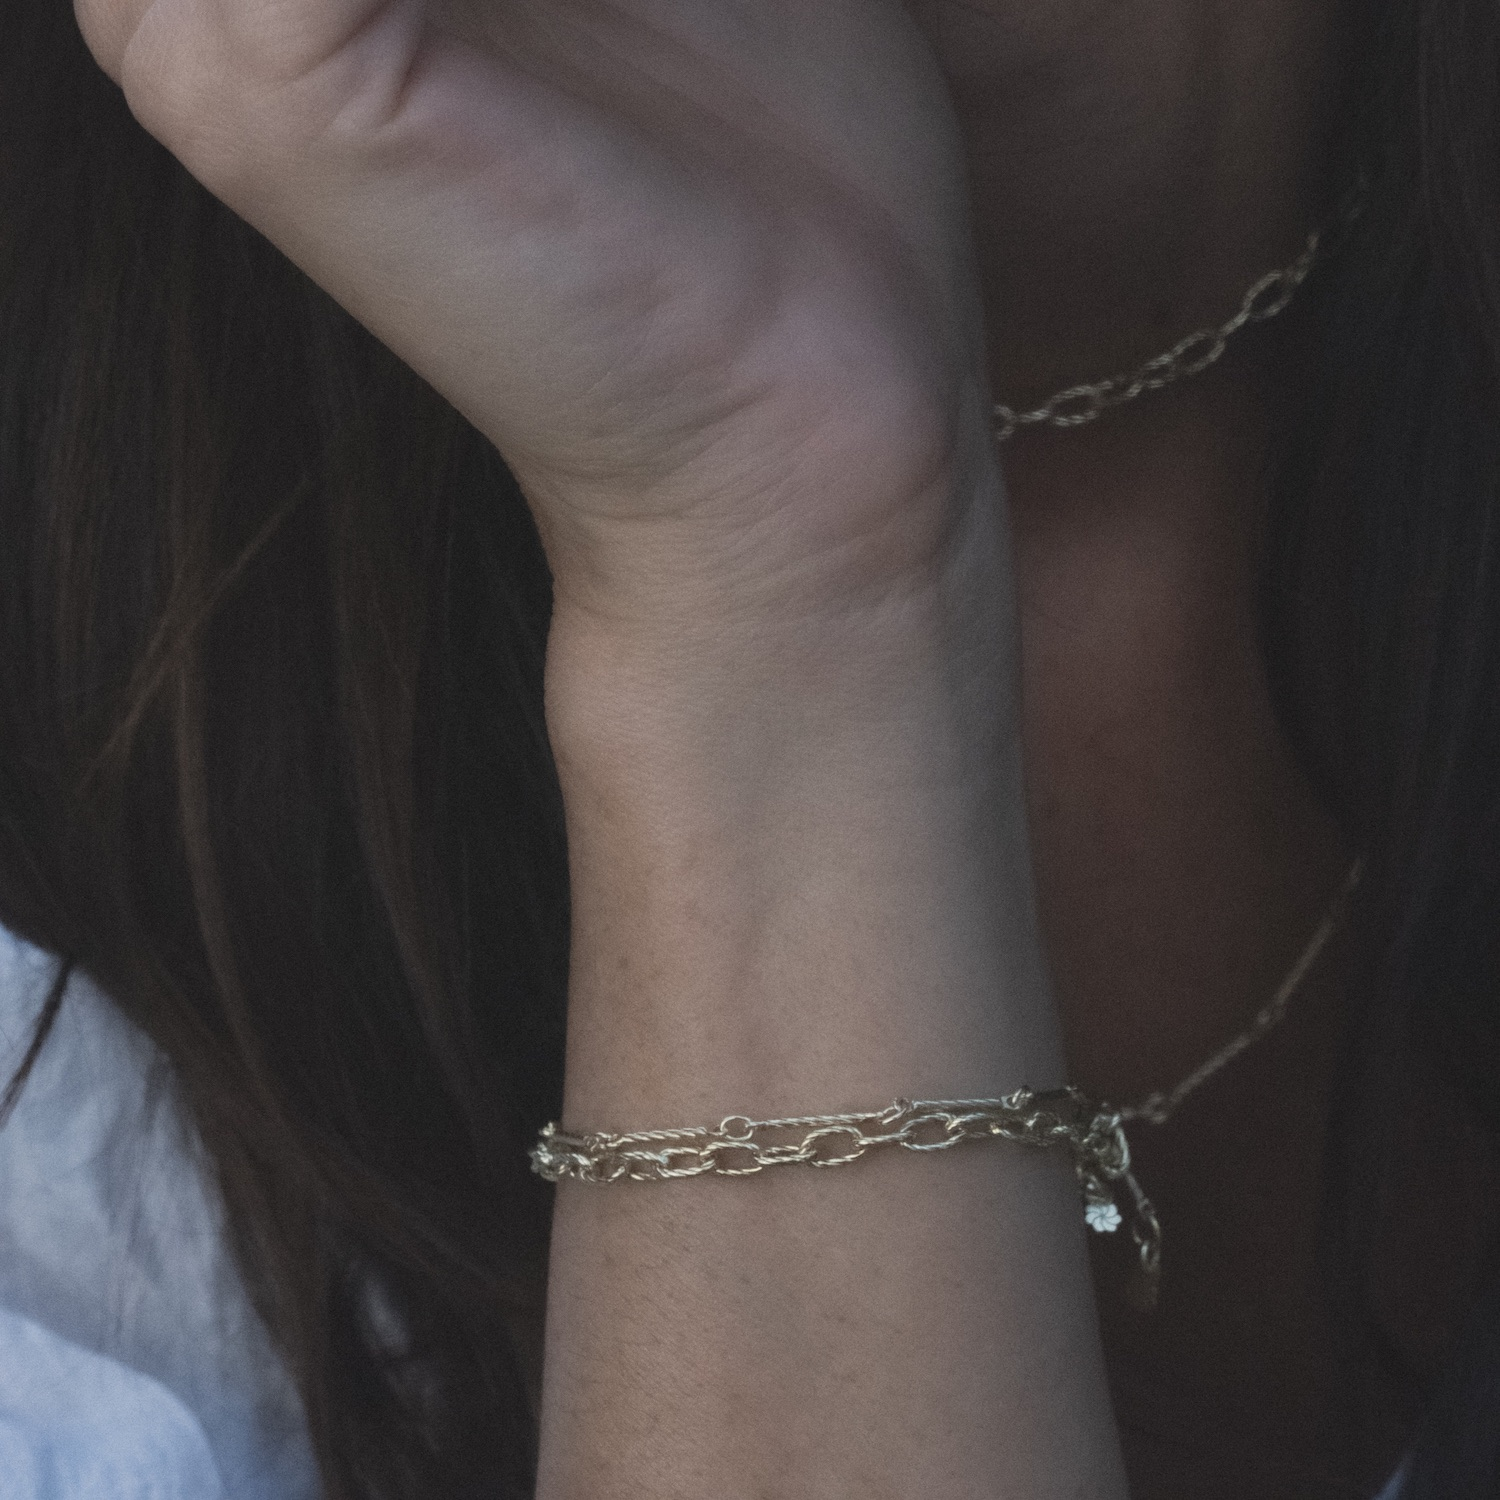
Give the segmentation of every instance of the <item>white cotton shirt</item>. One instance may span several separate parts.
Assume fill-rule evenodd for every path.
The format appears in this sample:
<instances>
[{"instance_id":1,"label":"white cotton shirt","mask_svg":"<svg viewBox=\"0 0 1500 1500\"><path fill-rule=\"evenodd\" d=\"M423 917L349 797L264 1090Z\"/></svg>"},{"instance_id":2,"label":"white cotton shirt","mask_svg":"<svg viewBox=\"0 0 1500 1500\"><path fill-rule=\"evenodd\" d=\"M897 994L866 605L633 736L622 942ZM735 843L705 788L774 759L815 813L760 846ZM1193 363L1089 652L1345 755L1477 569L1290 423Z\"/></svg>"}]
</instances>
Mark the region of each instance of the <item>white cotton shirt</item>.
<instances>
[{"instance_id":1,"label":"white cotton shirt","mask_svg":"<svg viewBox=\"0 0 1500 1500\"><path fill-rule=\"evenodd\" d=\"M176 1108L157 1050L86 980L76 976L14 1111L0 1130L0 1500L317 1500L320 1490L297 1396L250 1304L224 1242L221 1206L200 1168L201 1157ZM55 960L0 929L0 1086L18 1066L57 967Z\"/></svg>"},{"instance_id":2,"label":"white cotton shirt","mask_svg":"<svg viewBox=\"0 0 1500 1500\"><path fill-rule=\"evenodd\" d=\"M318 1500L320 1489L297 1397L249 1302L223 1240L221 1205L206 1184L199 1151L176 1108L157 1050L85 979L76 975L14 1112L0 1130L0 1500ZM19 1064L56 970L56 960L0 929L0 1088ZM1398 1500L1399 1472L1376 1500Z\"/></svg>"}]
</instances>

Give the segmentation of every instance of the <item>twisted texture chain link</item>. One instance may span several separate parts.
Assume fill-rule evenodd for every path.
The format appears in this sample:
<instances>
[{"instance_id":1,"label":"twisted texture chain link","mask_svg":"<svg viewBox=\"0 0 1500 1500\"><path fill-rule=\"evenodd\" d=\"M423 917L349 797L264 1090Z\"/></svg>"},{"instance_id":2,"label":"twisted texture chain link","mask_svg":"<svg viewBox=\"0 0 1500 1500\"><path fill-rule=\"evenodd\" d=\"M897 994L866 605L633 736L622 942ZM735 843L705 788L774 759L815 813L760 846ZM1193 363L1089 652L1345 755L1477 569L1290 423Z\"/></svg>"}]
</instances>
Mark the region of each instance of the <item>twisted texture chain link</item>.
<instances>
[{"instance_id":1,"label":"twisted texture chain link","mask_svg":"<svg viewBox=\"0 0 1500 1500\"><path fill-rule=\"evenodd\" d=\"M1062 1146L1070 1152L1084 1198L1086 1221L1096 1232L1113 1232L1124 1220L1116 1195L1123 1190L1144 1278L1154 1288L1160 1265L1160 1229L1155 1212L1130 1172L1129 1148L1118 1111L1093 1104L1078 1090L1068 1087L1044 1092L1021 1088L1003 1098L936 1101L898 1099L882 1111L755 1121L743 1116L727 1116L718 1126L587 1134L566 1133L555 1123L545 1127L531 1155L533 1170L546 1180L606 1184L623 1180L658 1181L712 1174L731 1177L754 1175L772 1166L801 1165L824 1168L846 1165L878 1147L897 1146L916 1152L945 1151L966 1141L1001 1140L1036 1147Z\"/></svg>"},{"instance_id":2,"label":"twisted texture chain link","mask_svg":"<svg viewBox=\"0 0 1500 1500\"><path fill-rule=\"evenodd\" d=\"M1075 385L1056 393L1040 407L1020 412L1002 403L995 403L996 440L1004 443L1021 427L1040 424L1065 429L1090 423L1108 409L1206 370L1223 356L1229 340L1247 324L1268 321L1282 312L1310 273L1319 255L1323 232L1314 229L1301 252L1289 265L1265 274L1246 291L1238 311L1219 327L1199 329L1183 338L1170 349L1141 364L1135 371L1088 384Z\"/></svg>"}]
</instances>

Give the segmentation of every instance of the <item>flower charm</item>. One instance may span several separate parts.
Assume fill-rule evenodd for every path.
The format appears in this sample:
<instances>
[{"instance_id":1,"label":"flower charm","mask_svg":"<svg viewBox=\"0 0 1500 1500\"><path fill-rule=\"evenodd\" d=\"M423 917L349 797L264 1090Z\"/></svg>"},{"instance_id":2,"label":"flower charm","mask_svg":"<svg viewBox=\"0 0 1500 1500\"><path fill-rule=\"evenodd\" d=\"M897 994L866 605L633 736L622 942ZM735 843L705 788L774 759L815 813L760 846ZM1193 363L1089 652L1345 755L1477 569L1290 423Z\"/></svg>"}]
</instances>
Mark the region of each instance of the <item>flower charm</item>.
<instances>
[{"instance_id":1,"label":"flower charm","mask_svg":"<svg viewBox=\"0 0 1500 1500\"><path fill-rule=\"evenodd\" d=\"M1122 1216L1116 1204L1109 1198L1095 1198L1091 1196L1085 1207L1085 1218L1089 1227L1097 1233L1110 1233L1118 1230L1122 1222Z\"/></svg>"}]
</instances>

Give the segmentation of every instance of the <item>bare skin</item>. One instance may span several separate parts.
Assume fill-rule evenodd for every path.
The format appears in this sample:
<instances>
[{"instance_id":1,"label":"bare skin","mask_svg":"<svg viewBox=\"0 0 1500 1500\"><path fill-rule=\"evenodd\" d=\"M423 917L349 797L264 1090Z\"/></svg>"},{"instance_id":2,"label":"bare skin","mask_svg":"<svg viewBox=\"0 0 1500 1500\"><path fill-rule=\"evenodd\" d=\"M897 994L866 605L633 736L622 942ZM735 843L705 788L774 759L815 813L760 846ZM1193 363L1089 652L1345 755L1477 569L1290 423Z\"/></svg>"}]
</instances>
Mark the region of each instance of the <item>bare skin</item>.
<instances>
[{"instance_id":1,"label":"bare skin","mask_svg":"<svg viewBox=\"0 0 1500 1500\"><path fill-rule=\"evenodd\" d=\"M1123 439L1108 500L1096 489L1092 517L1066 517L1037 442L1012 461L1012 494L1036 496L1036 508L1018 506L1026 733L1039 898L1074 1077L1107 1097L1126 1101L1175 1082L1241 1030L1291 966L1352 854L1295 769L1275 723L1253 642L1250 526L1254 494L1206 453L1165 446L1154 454ZM1340 1361L1313 1251L1321 1188L1322 1122L1334 1067L1348 951L1336 944L1306 984L1285 1027L1218 1077L1165 1126L1135 1128L1137 1159L1169 1229L1171 1269L1157 1316L1143 1321L1122 1305L1116 1272L1101 1268L1101 1307L1118 1413L1133 1474L1153 1476L1141 1494L1238 1496L1343 1494L1346 1480L1376 1478L1349 1464L1355 1414L1346 1404L1353 1372ZM1184 414L1140 413L1137 429L1182 428L1192 409L1222 404L1219 389L1180 399ZM1277 1456L1275 1468L1244 1461L1248 1453ZM1088 459L1067 455L1074 474ZM1042 440L1062 448L1069 433Z\"/></svg>"},{"instance_id":2,"label":"bare skin","mask_svg":"<svg viewBox=\"0 0 1500 1500\"><path fill-rule=\"evenodd\" d=\"M1074 431L1024 431L1004 451L1020 600L1028 786L1040 907L1073 1078L1108 1098L1127 1101L1180 1079L1244 1026L1291 965L1353 855L1293 763L1273 714L1256 646L1252 591L1264 464L1280 410L1295 401L1296 314L1245 337L1219 370ZM1195 328L1220 322L1259 273L1288 261L1344 185L1329 180L1327 144L1348 44L1337 0L1153 0L1132 4L933 0L917 12L952 82L973 170L994 388L1014 405L1133 366ZM1328 950L1285 1026L1162 1128L1136 1127L1136 1155L1168 1227L1170 1270L1159 1312L1143 1320L1123 1302L1119 1257L1097 1254L1106 1355L1135 1493L1154 1497L1343 1495L1377 1482L1403 1435L1390 1411L1359 1409L1314 1263L1323 1119L1351 954L1345 941Z\"/></svg>"}]
</instances>

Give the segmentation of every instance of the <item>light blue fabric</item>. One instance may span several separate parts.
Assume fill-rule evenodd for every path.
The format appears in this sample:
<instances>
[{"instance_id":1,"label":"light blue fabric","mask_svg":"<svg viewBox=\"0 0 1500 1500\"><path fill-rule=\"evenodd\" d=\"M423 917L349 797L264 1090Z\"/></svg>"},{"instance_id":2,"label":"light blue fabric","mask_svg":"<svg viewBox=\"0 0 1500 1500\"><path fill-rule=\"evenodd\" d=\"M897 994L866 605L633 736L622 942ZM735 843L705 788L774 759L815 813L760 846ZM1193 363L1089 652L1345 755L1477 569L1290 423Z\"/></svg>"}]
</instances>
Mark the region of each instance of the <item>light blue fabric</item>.
<instances>
[{"instance_id":1,"label":"light blue fabric","mask_svg":"<svg viewBox=\"0 0 1500 1500\"><path fill-rule=\"evenodd\" d=\"M1399 1496L1404 1484L1409 1463L1404 1460L1398 1467L1396 1471L1375 1500L1399 1500Z\"/></svg>"},{"instance_id":2,"label":"light blue fabric","mask_svg":"<svg viewBox=\"0 0 1500 1500\"><path fill-rule=\"evenodd\" d=\"M0 1130L0 1500L316 1500L319 1488L298 1400L249 1302L223 1240L221 1206L202 1175L201 1156L173 1101L169 1077L154 1049L86 980L75 979L13 1114ZM21 1057L55 970L55 961L0 929L0 1079L8 1079Z\"/></svg>"},{"instance_id":3,"label":"light blue fabric","mask_svg":"<svg viewBox=\"0 0 1500 1500\"><path fill-rule=\"evenodd\" d=\"M225 1500L225 1491L201 1424L168 1389L148 1376L74 1344L37 1322L0 1310L0 1465L0 1493L7 1497L107 1497L111 1500Z\"/></svg>"}]
</instances>

